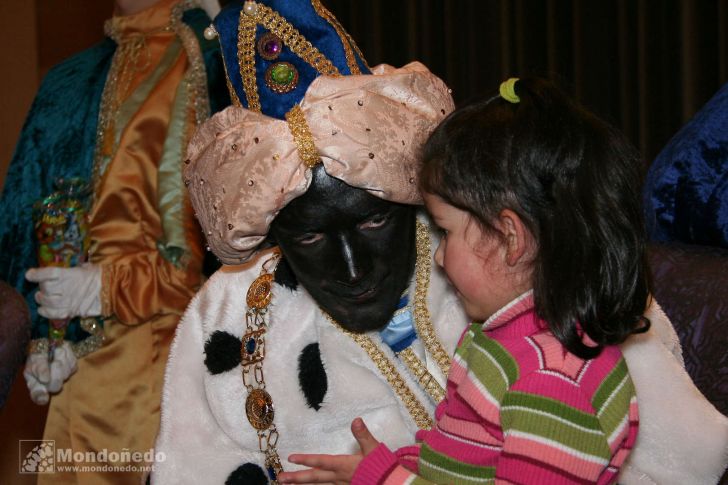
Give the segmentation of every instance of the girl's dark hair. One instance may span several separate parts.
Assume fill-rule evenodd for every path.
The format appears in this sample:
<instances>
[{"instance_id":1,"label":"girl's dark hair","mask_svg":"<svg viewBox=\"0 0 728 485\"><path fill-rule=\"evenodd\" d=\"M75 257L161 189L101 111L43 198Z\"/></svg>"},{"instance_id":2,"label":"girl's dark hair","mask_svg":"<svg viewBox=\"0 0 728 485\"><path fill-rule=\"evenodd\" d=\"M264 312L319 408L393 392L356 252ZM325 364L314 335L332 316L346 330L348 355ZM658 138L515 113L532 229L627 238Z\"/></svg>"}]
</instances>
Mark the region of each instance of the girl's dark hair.
<instances>
[{"instance_id":1,"label":"girl's dark hair","mask_svg":"<svg viewBox=\"0 0 728 485\"><path fill-rule=\"evenodd\" d=\"M538 248L533 270L533 283L536 311L548 324L555 337L573 354L588 359L599 354L603 346L621 343L631 334L647 331L650 323L643 315L652 288L646 253L646 240L640 201L642 164L636 152L622 134L573 101L548 81L537 78L524 78L514 85L521 102L511 103L498 96L472 102L456 110L440 124L423 147L420 188L469 213L486 231L497 232L492 223L506 207L518 214L535 238ZM596 347L583 343L579 327L596 343Z\"/></svg>"}]
</instances>

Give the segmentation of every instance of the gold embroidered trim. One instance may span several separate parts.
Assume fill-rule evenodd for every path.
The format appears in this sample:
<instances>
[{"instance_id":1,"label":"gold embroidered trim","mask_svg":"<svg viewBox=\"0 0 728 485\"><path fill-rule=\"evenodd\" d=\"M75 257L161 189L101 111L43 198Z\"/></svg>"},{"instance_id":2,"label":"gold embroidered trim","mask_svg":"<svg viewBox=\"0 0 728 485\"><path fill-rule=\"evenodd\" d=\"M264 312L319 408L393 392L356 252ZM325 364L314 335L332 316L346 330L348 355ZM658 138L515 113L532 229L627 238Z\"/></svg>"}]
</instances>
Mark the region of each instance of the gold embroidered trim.
<instances>
[{"instance_id":1,"label":"gold embroidered trim","mask_svg":"<svg viewBox=\"0 0 728 485\"><path fill-rule=\"evenodd\" d=\"M192 29L181 20L185 10L197 8L196 1L186 0L174 6L171 15L171 28L180 38L190 66L185 74L185 80L188 84L192 99L190 105L194 111L195 121L198 126L210 116L210 109L208 93L206 68L199 43L197 37ZM183 147L188 145L186 139Z\"/></svg>"},{"instance_id":2,"label":"gold embroidered trim","mask_svg":"<svg viewBox=\"0 0 728 485\"><path fill-rule=\"evenodd\" d=\"M296 143L299 156L302 162L306 167L311 168L321 162L321 161L314 143L313 137L310 131L304 115L299 105L297 104L287 112L285 116L290 130Z\"/></svg>"},{"instance_id":3,"label":"gold embroidered trim","mask_svg":"<svg viewBox=\"0 0 728 485\"><path fill-rule=\"evenodd\" d=\"M101 265L102 284L100 297L102 306L102 316L109 316L113 314L113 310L111 300L111 294L110 290L112 287L113 277L112 270L113 266L109 265ZM89 253L96 252L93 243Z\"/></svg>"},{"instance_id":4,"label":"gold embroidered trim","mask_svg":"<svg viewBox=\"0 0 728 485\"><path fill-rule=\"evenodd\" d=\"M416 286L414 308L415 325L418 335L422 340L427 350L435 359L444 376L448 376L451 363L451 359L436 336L427 304L427 294L430 280L432 257L431 258L429 232L426 225L418 220L416 224L416 261L415 268Z\"/></svg>"},{"instance_id":5,"label":"gold embroidered trim","mask_svg":"<svg viewBox=\"0 0 728 485\"><path fill-rule=\"evenodd\" d=\"M112 18L105 23L104 28L105 35L114 40L117 44L106 79L100 102L92 174L92 182L94 197L98 190L100 182L116 149L115 130L115 121L121 105L129 90L134 71L146 69L149 63L149 54L146 48L146 36L172 27L168 26L151 32L130 36L128 40L121 42L114 26ZM147 57L140 66L140 51L146 52Z\"/></svg>"},{"instance_id":6,"label":"gold embroidered trim","mask_svg":"<svg viewBox=\"0 0 728 485\"><path fill-rule=\"evenodd\" d=\"M334 27L340 35L340 37L342 33L349 45L353 48L360 60L365 66L368 70L372 70L371 69L366 60L363 54L355 41L347 31L341 25L338 20L334 15L329 12L330 18L329 20L335 24ZM320 0L312 0L318 3L320 3ZM314 9L316 6L314 3ZM323 5L321 5L324 9Z\"/></svg>"},{"instance_id":7,"label":"gold embroidered trim","mask_svg":"<svg viewBox=\"0 0 728 485\"><path fill-rule=\"evenodd\" d=\"M336 327L351 338L365 351L403 403L417 426L421 429L431 429L433 422L427 411L408 386L400 374L381 349L365 334L356 334L345 329L327 313L322 311L328 320Z\"/></svg>"},{"instance_id":8,"label":"gold embroidered trim","mask_svg":"<svg viewBox=\"0 0 728 485\"><path fill-rule=\"evenodd\" d=\"M397 353L398 358L405 364L424 390L431 396L435 403L439 403L445 396L445 391L429 372L426 366L416 355L411 346Z\"/></svg>"},{"instance_id":9,"label":"gold embroidered trim","mask_svg":"<svg viewBox=\"0 0 728 485\"><path fill-rule=\"evenodd\" d=\"M328 22L336 31L342 43L344 50L347 63L351 74L361 74L360 70L353 53L351 46L346 38L348 35L331 12L322 5L320 0L312 0L312 4L317 14Z\"/></svg>"},{"instance_id":10,"label":"gold embroidered trim","mask_svg":"<svg viewBox=\"0 0 728 485\"><path fill-rule=\"evenodd\" d=\"M261 25L275 34L282 39L284 43L292 52L305 61L321 74L331 76L340 76L338 69L314 46L296 29L284 18L274 10L258 2L257 8L253 16L256 23Z\"/></svg>"},{"instance_id":11,"label":"gold embroidered trim","mask_svg":"<svg viewBox=\"0 0 728 485\"><path fill-rule=\"evenodd\" d=\"M261 112L261 107L259 99L258 92L255 69L255 39L257 23L257 16L246 15L244 8L240 10L240 16L238 34L238 61L243 88L248 104L248 109L257 112ZM258 5L259 10L262 5Z\"/></svg>"},{"instance_id":12,"label":"gold embroidered trim","mask_svg":"<svg viewBox=\"0 0 728 485\"><path fill-rule=\"evenodd\" d=\"M347 31L342 28L344 34L349 43L352 47L361 61L369 71L371 69L366 60L362 52L355 41L350 35ZM338 21L334 16L334 19L338 25Z\"/></svg>"},{"instance_id":13,"label":"gold embroidered trim","mask_svg":"<svg viewBox=\"0 0 728 485\"><path fill-rule=\"evenodd\" d=\"M92 175L92 182L95 194L117 147L115 137L115 123L119 110L127 95L134 71L143 70L149 67L149 52L146 45L147 37L163 32L174 32L180 40L187 55L190 66L185 75L183 82L187 82L192 99L190 105L194 111L196 125L200 124L210 116L206 69L199 45L194 31L181 20L185 11L198 7L194 0L184 0L172 8L169 24L161 28L131 36L128 41L121 42L112 18L104 24L105 35L111 38L117 43L100 101ZM147 57L140 63L139 57L143 51Z\"/></svg>"},{"instance_id":14,"label":"gold embroidered trim","mask_svg":"<svg viewBox=\"0 0 728 485\"><path fill-rule=\"evenodd\" d=\"M361 61L367 69L371 71L371 69L366 60L362 52L354 40L347 31L342 28L344 34L349 43L352 47ZM334 19L338 25L338 21L334 16Z\"/></svg>"},{"instance_id":15,"label":"gold embroidered trim","mask_svg":"<svg viewBox=\"0 0 728 485\"><path fill-rule=\"evenodd\" d=\"M220 44L220 54L223 60L223 68L225 73L225 77L227 88L229 92L231 103L236 107L243 107L231 83L227 68L227 64L224 56L224 52ZM220 37L218 34L218 42L221 43Z\"/></svg>"},{"instance_id":16,"label":"gold embroidered trim","mask_svg":"<svg viewBox=\"0 0 728 485\"><path fill-rule=\"evenodd\" d=\"M228 75L227 74L227 68L225 67L226 78L226 82L228 90L230 94L230 98L233 105L233 106L238 107L242 107L242 104L239 99L231 83Z\"/></svg>"}]
</instances>

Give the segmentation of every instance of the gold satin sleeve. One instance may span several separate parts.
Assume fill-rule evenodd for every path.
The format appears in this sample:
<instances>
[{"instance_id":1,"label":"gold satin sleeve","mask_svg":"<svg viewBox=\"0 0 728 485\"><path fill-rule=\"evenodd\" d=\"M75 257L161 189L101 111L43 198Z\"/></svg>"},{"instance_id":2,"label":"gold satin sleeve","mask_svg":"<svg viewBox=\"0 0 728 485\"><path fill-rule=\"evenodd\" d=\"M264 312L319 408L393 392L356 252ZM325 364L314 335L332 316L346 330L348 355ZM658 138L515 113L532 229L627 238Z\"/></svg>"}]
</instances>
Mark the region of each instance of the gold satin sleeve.
<instances>
[{"instance_id":1,"label":"gold satin sleeve","mask_svg":"<svg viewBox=\"0 0 728 485\"><path fill-rule=\"evenodd\" d=\"M164 237L158 206L158 164L162 156L177 88L187 67L187 59L183 51L161 77L119 135L119 148L109 163L97 189L89 230L91 241L90 261L101 266L103 274L102 301L103 313L127 325L138 325L158 315L181 314L189 301L201 284L202 248L202 233L193 218L191 206L186 202L184 221L188 250L179 267L164 258L157 249L157 245ZM148 40L151 56L149 65L154 66L172 39L171 35ZM132 88L141 84L148 73L140 68L132 84Z\"/></svg>"},{"instance_id":2,"label":"gold satin sleeve","mask_svg":"<svg viewBox=\"0 0 728 485\"><path fill-rule=\"evenodd\" d=\"M112 315L120 322L129 325L137 325L145 322L158 315L171 314L181 315L187 304L199 287L201 282L200 272L201 266L197 264L178 269L157 252L136 253L120 259L113 264L102 265L103 277L103 315Z\"/></svg>"}]
</instances>

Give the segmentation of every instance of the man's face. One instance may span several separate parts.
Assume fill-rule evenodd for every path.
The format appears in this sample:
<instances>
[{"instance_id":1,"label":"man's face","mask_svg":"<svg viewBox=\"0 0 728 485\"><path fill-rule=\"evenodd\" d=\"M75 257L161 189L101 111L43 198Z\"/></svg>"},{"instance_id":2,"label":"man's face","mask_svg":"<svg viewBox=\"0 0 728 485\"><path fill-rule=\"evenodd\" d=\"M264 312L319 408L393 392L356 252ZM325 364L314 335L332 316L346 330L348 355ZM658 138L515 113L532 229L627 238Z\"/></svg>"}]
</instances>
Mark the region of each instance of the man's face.
<instances>
[{"instance_id":1,"label":"man's face","mask_svg":"<svg viewBox=\"0 0 728 485\"><path fill-rule=\"evenodd\" d=\"M272 224L270 234L279 245L283 255L298 281L322 308L346 329L356 332L363 332L382 328L390 319L402 294L408 286L414 265L415 255L415 212L413 207L397 204L380 199L327 175L321 168L317 166L311 186L304 195L294 200L280 212Z\"/></svg>"}]
</instances>

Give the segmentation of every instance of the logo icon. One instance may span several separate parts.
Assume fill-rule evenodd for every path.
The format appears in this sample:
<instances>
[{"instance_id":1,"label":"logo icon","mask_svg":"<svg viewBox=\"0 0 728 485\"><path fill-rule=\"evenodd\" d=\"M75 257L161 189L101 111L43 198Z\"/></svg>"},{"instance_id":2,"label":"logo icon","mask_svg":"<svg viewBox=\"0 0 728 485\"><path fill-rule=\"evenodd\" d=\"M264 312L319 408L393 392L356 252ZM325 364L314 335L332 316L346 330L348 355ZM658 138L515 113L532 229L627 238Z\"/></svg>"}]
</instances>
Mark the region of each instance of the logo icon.
<instances>
[{"instance_id":1,"label":"logo icon","mask_svg":"<svg viewBox=\"0 0 728 485\"><path fill-rule=\"evenodd\" d=\"M19 473L26 474L53 473L55 462L55 440L19 440Z\"/></svg>"}]
</instances>

